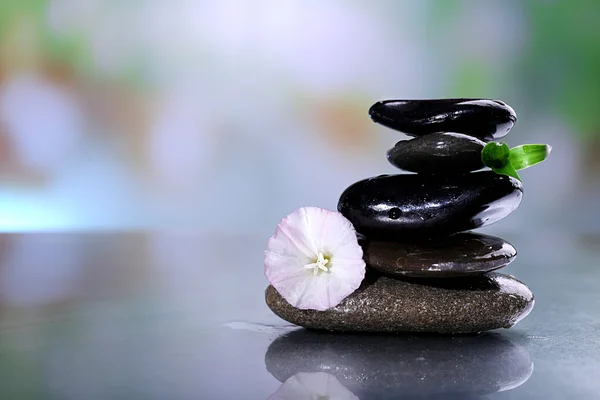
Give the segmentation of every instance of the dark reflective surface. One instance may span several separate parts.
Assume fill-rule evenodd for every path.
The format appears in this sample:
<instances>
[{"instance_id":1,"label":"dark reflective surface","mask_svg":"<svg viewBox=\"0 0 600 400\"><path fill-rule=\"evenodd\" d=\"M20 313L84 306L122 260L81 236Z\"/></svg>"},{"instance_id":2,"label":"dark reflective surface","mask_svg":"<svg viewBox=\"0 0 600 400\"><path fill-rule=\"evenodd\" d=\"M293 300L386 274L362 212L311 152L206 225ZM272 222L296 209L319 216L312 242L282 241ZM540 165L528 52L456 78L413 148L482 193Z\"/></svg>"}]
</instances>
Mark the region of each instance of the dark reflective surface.
<instances>
[{"instance_id":1,"label":"dark reflective surface","mask_svg":"<svg viewBox=\"0 0 600 400\"><path fill-rule=\"evenodd\" d=\"M338 210L351 221L359 233L373 237L384 237L421 235L428 236L448 234L477 228L491 224L505 217L517 208L521 201L523 190L521 183L515 179L489 171L483 171L455 176L437 176L414 174L386 175L359 181L347 188L340 197L338 204ZM401 211L394 210L394 216L389 212L394 209Z\"/></svg>"},{"instance_id":2,"label":"dark reflective surface","mask_svg":"<svg viewBox=\"0 0 600 400\"><path fill-rule=\"evenodd\" d=\"M434 99L430 100L388 100L375 103L369 110L369 114L373 121L388 127L405 133L411 136L420 136L435 132L451 132L462 133L488 141L505 137L516 121L516 115L513 109L501 101L481 99Z\"/></svg>"},{"instance_id":3,"label":"dark reflective surface","mask_svg":"<svg viewBox=\"0 0 600 400\"><path fill-rule=\"evenodd\" d=\"M487 394L516 388L528 380L533 371L533 363L527 349L496 333L457 337L358 335L323 333L304 330L299 330L281 336L270 345L265 357L266 369L281 382L285 382L297 373L326 373L332 375L344 387L359 397L367 399L380 398L412 398L418 396L454 396L459 399L463 396Z\"/></svg>"},{"instance_id":4,"label":"dark reflective surface","mask_svg":"<svg viewBox=\"0 0 600 400\"><path fill-rule=\"evenodd\" d=\"M267 399L284 385L267 370L264 359L272 342L293 328L269 311L264 300L265 280L262 267L265 243L270 235L199 234L192 232L150 232L142 233L0 235L0 399L224 399ZM545 399L598 399L600 391L600 291L600 236L532 229L525 236L509 232L489 232L507 239L519 249L519 257L503 271L527 283L536 296L536 306L529 316L510 329L494 331L511 352L524 347L535 365L531 378L514 389L483 395L428 395L424 398ZM338 377L310 376L304 388L313 392L324 384L350 398ZM409 346L404 346L389 361L419 362ZM414 345L425 353L443 351L425 339ZM441 382L425 378L417 388L425 393L428 385ZM430 364L423 371L434 371L443 382L444 371ZM335 359L322 361L338 366L344 356L334 352ZM388 398L402 398L406 393L389 391ZM465 357L472 357L471 344L462 349ZM447 377L458 372L447 362ZM376 343L371 345L373 353L378 351ZM377 340L366 337L366 344ZM460 357L460 346L453 354Z\"/></svg>"},{"instance_id":5,"label":"dark reflective surface","mask_svg":"<svg viewBox=\"0 0 600 400\"><path fill-rule=\"evenodd\" d=\"M484 167L481 156L485 143L475 138L465 135L453 133L433 133L422 137L397 142L395 146L387 151L387 159L391 164L400 169L417 173L438 174L458 174L478 170Z\"/></svg>"}]
</instances>

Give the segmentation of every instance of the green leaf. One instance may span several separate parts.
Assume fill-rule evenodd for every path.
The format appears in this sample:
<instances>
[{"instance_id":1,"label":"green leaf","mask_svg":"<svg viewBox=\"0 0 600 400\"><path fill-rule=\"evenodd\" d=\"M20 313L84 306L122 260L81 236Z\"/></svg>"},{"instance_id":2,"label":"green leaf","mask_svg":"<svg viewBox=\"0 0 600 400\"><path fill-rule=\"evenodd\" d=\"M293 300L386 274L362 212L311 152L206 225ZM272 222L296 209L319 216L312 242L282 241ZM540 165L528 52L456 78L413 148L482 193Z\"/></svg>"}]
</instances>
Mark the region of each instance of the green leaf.
<instances>
[{"instance_id":1,"label":"green leaf","mask_svg":"<svg viewBox=\"0 0 600 400\"><path fill-rule=\"evenodd\" d=\"M548 157L551 151L551 146L543 144L525 144L512 148L509 153L508 158L515 170L521 170L527 168L543 161Z\"/></svg>"},{"instance_id":2,"label":"green leaf","mask_svg":"<svg viewBox=\"0 0 600 400\"><path fill-rule=\"evenodd\" d=\"M517 172L510 162L508 162L504 167L498 168L491 168L495 173L512 177L520 181L521 181L521 179L518 174Z\"/></svg>"},{"instance_id":3,"label":"green leaf","mask_svg":"<svg viewBox=\"0 0 600 400\"><path fill-rule=\"evenodd\" d=\"M509 155L510 151L508 147L505 143L497 142L491 142L486 144L482 151L481 158L484 165L494 170L504 168L509 162Z\"/></svg>"}]
</instances>

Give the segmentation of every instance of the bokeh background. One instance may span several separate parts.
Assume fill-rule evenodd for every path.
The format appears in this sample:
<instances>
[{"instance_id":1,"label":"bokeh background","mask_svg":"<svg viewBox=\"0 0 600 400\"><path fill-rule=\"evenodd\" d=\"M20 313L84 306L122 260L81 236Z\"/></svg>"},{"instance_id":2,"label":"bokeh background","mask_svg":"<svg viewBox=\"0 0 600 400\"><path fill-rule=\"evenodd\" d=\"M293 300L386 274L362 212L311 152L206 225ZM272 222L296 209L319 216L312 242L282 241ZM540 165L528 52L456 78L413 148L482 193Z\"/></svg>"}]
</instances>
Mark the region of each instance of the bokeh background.
<instances>
[{"instance_id":1,"label":"bokeh background","mask_svg":"<svg viewBox=\"0 0 600 400\"><path fill-rule=\"evenodd\" d=\"M526 189L522 204L511 216L483 230L499 234L519 248L519 259L505 271L525 280L536 295L536 308L511 337L525 344L535 363L535 374L521 389L524 398L594 398L598 394L596 355L599 300L597 295L600 215L600 0L252 0L0 0L0 231L78 231L66 233L0 235L0 398L89 399L124 398L265 398L280 385L263 366L266 347L279 333L238 333L245 322L282 325L264 304L263 248L279 220L296 208L310 205L335 209L341 191L358 179L397 171L385 160L385 151L404 135L372 123L366 113L373 102L393 98L483 97L504 100L518 112L518 122L505 139L510 146L526 143L550 143L554 151L545 163L520 173ZM262 396L253 397L250 389L259 387Z\"/></svg>"},{"instance_id":2,"label":"bokeh background","mask_svg":"<svg viewBox=\"0 0 600 400\"><path fill-rule=\"evenodd\" d=\"M492 229L508 230L565 228L594 232L599 225L600 176L600 2L593 0L482 1L476 0L350 1L133 0L2 0L0 6L0 230L192 229L203 232L271 232L279 219L300 206L314 205L334 209L340 192L352 182L369 176L395 172L384 154L402 135L370 122L366 111L374 101L390 98L478 97L501 99L517 110L518 122L506 139L509 145L542 142L554 146L549 161L522 173L527 193L519 210Z\"/></svg>"}]
</instances>

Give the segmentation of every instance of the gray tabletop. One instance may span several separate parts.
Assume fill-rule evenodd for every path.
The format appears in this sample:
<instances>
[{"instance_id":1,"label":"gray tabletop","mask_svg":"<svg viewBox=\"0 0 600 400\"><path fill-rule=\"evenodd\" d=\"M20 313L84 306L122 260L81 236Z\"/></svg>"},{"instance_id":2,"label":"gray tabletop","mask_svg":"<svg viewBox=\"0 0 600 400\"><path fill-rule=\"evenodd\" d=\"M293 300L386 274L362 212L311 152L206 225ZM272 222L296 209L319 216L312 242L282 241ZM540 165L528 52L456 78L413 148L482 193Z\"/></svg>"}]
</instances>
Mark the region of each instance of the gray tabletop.
<instances>
[{"instance_id":1,"label":"gray tabletop","mask_svg":"<svg viewBox=\"0 0 600 400\"><path fill-rule=\"evenodd\" d=\"M161 232L157 233L0 235L0 398L97 399L197 399L202 398L243 399L292 398L322 399L327 398L450 398L529 399L600 398L600 236L545 232L527 236L501 234L519 250L517 260L502 271L514 275L530 286L536 297L534 312L513 328L475 336L446 337L414 336L333 335L300 330L275 317L264 304L263 249L268 237L244 235L207 235Z\"/></svg>"}]
</instances>

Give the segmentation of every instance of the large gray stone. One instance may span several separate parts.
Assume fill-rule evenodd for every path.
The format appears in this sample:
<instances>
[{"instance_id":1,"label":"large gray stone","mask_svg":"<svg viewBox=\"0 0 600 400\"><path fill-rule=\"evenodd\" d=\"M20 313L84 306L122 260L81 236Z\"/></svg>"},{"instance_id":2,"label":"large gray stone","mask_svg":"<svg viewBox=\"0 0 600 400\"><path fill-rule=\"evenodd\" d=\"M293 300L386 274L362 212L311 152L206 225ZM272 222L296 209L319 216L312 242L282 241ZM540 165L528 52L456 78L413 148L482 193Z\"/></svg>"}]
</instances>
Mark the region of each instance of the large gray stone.
<instances>
[{"instance_id":1,"label":"large gray stone","mask_svg":"<svg viewBox=\"0 0 600 400\"><path fill-rule=\"evenodd\" d=\"M474 396L512 389L527 381L533 370L533 363L527 350L522 346L497 333L451 337L444 336L377 335L337 334L300 329L279 337L269 347L265 357L266 369L279 381L284 382L297 373L330 373L346 388L361 398L402 398L414 396L439 396L464 399Z\"/></svg>"},{"instance_id":2,"label":"large gray stone","mask_svg":"<svg viewBox=\"0 0 600 400\"><path fill-rule=\"evenodd\" d=\"M369 273L360 288L345 299L337 306L326 311L300 310L293 307L271 286L266 289L266 303L275 314L287 321L308 328L335 331L380 332L474 333L503 327L507 328L511 327L528 314L534 306L534 297L528 287L511 276L496 273L492 273L477 277L458 279L420 280L408 281L380 276L374 273Z\"/></svg>"},{"instance_id":3,"label":"large gray stone","mask_svg":"<svg viewBox=\"0 0 600 400\"><path fill-rule=\"evenodd\" d=\"M363 238L359 240L364 252L364 261L371 267L381 272L396 276L431 278L452 278L479 275L504 267L514 260L517 253L515 248L509 243L498 237L468 232L457 234L442 238L416 241L395 241L373 240Z\"/></svg>"}]
</instances>

